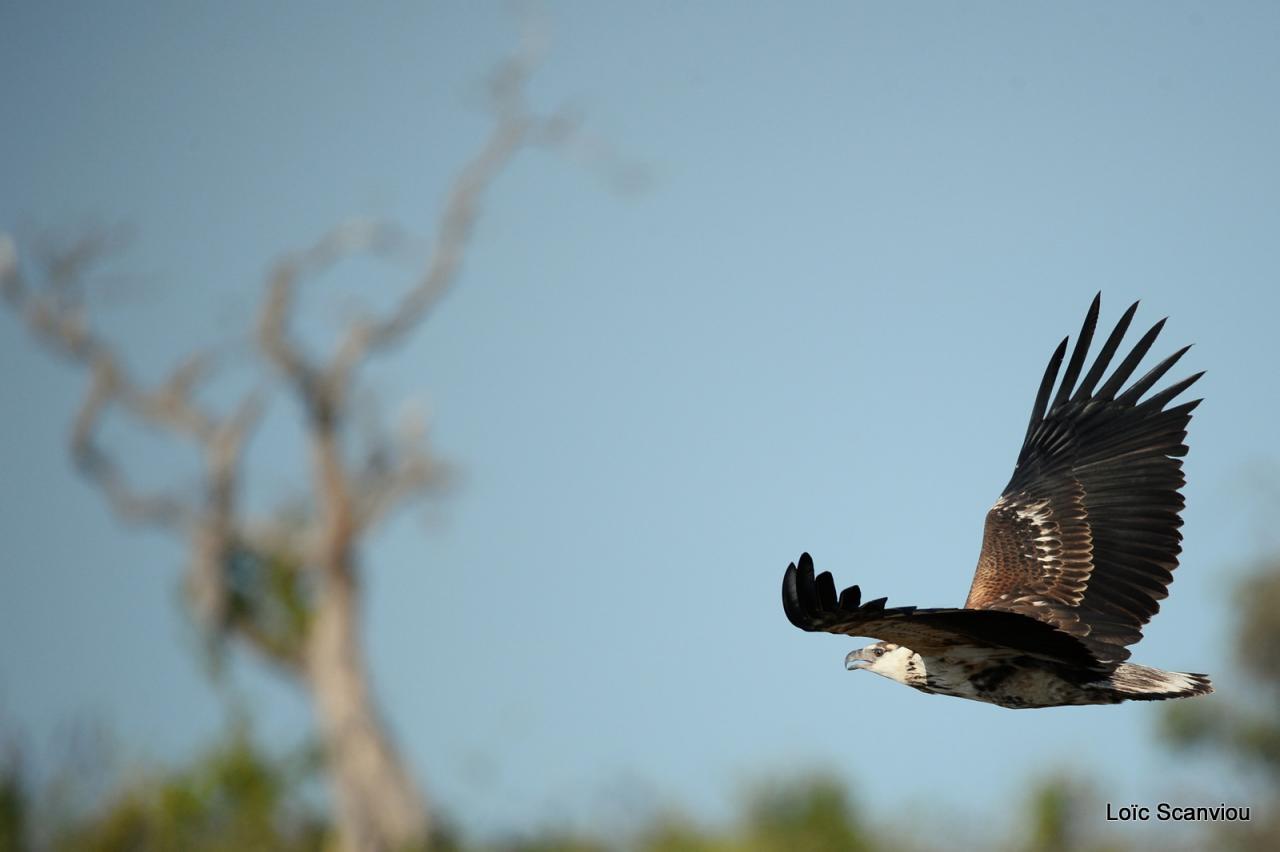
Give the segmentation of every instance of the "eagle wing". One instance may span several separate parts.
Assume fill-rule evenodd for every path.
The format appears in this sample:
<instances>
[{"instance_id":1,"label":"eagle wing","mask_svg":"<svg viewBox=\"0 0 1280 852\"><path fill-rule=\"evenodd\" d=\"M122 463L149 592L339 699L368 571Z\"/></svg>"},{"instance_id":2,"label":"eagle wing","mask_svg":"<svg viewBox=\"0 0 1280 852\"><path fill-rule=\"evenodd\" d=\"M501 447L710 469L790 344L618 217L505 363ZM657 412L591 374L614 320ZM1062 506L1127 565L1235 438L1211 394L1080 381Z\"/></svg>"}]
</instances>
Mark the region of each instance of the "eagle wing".
<instances>
[{"instance_id":1,"label":"eagle wing","mask_svg":"<svg viewBox=\"0 0 1280 852\"><path fill-rule=\"evenodd\" d=\"M986 518L982 549L965 609L1022 613L1081 639L1100 660L1123 661L1166 595L1180 551L1184 442L1191 413L1201 400L1165 407L1203 374L1197 373L1139 401L1191 347L1178 350L1129 387L1121 390L1164 326L1164 319L1151 328L1105 382L1098 386L1133 317L1137 302L1126 311L1078 387L1074 387L1082 368L1097 321L1100 295L1091 305L1060 385L1049 401L1069 340L1063 339L1047 366L1012 478Z\"/></svg>"},{"instance_id":2,"label":"eagle wing","mask_svg":"<svg viewBox=\"0 0 1280 852\"><path fill-rule=\"evenodd\" d=\"M917 652L942 653L959 646L1011 650L1080 667L1097 667L1098 661L1081 641L1045 622L1016 612L946 608L887 607L885 598L862 602L859 586L851 586L837 596L833 577L828 571L816 576L810 554L804 553L797 564L790 564L783 578L782 594L784 609L792 624L806 631L873 637L903 645Z\"/></svg>"}]
</instances>

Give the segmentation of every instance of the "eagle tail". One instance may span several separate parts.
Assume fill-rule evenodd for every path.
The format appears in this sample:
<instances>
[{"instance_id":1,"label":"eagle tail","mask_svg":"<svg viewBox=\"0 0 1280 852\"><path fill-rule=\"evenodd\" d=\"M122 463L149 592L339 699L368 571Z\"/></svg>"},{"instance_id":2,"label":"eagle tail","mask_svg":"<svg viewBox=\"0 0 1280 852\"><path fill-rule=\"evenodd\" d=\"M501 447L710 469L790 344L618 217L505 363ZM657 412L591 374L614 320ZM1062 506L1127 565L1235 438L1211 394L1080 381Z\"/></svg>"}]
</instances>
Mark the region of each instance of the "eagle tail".
<instances>
[{"instance_id":1,"label":"eagle tail","mask_svg":"<svg viewBox=\"0 0 1280 852\"><path fill-rule=\"evenodd\" d=\"M1122 663L1111 674L1109 684L1121 700L1164 700L1209 694L1214 691L1208 675L1193 673L1171 672L1134 664Z\"/></svg>"}]
</instances>

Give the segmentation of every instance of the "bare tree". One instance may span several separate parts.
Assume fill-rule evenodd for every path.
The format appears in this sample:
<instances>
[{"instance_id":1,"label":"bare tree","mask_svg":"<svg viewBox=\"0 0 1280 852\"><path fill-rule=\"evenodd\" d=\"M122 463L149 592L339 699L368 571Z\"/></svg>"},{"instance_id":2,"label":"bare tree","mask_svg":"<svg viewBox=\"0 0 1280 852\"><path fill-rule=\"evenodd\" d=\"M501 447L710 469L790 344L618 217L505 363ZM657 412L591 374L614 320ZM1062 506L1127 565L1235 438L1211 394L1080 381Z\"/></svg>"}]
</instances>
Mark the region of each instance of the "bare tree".
<instances>
[{"instance_id":1,"label":"bare tree","mask_svg":"<svg viewBox=\"0 0 1280 852\"><path fill-rule=\"evenodd\" d=\"M435 231L429 262L388 313L349 319L326 357L307 352L291 328L299 288L344 258L392 253L405 243L405 234L389 224L361 221L340 225L307 249L278 258L268 275L256 321L257 360L264 381L223 411L203 403L197 392L217 366L213 357L200 352L183 359L159 385L145 386L127 368L116 347L93 329L84 295L85 280L112 242L100 233L28 258L8 235L0 234L0 283L5 299L43 345L85 369L91 380L72 429L70 452L80 472L98 487L118 517L171 531L185 541L191 553L185 581L193 613L214 638L238 641L300 683L313 704L335 801L342 846L353 851L425 847L431 823L427 802L399 755L373 697L359 626L362 589L360 545L394 510L441 484L443 467L429 450L421 430L377 426L369 451L354 459L344 440L359 412L354 392L362 365L415 333L457 279L485 193L520 149L547 145L600 160L604 150L590 145L570 113L536 114L525 105L524 89L535 54L527 43L491 79L493 127L482 147L457 175ZM243 504L245 453L271 394L282 388L297 402L310 456L311 476L306 512L287 505L264 516L250 516ZM141 489L99 438L104 418L113 408L143 425L187 439L199 452L203 469L198 495Z\"/></svg>"}]
</instances>

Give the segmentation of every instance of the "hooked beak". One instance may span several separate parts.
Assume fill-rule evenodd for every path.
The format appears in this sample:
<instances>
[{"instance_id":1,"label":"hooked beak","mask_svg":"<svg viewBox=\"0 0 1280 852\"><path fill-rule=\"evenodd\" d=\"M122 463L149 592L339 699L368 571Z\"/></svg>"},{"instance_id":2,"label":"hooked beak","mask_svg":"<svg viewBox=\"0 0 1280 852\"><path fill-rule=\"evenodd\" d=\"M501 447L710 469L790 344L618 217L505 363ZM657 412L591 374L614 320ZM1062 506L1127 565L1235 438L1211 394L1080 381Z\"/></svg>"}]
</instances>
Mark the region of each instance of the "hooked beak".
<instances>
[{"instance_id":1,"label":"hooked beak","mask_svg":"<svg viewBox=\"0 0 1280 852\"><path fill-rule=\"evenodd\" d=\"M868 668L872 661L864 655L863 648L849 653L846 657L845 662L846 670L853 671Z\"/></svg>"}]
</instances>

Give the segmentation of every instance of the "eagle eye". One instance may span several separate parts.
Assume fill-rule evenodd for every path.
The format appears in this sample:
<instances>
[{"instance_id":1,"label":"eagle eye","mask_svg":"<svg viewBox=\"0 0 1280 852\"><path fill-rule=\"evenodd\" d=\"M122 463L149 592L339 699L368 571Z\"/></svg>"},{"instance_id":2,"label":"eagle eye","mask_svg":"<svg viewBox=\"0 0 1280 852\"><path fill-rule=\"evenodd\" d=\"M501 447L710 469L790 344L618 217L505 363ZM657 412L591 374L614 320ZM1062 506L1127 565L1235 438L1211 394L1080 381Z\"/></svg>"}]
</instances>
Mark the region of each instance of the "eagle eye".
<instances>
[{"instance_id":1,"label":"eagle eye","mask_svg":"<svg viewBox=\"0 0 1280 852\"><path fill-rule=\"evenodd\" d=\"M886 651L882 648L876 648L874 652L875 656L879 657L883 655Z\"/></svg>"}]
</instances>

